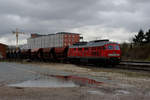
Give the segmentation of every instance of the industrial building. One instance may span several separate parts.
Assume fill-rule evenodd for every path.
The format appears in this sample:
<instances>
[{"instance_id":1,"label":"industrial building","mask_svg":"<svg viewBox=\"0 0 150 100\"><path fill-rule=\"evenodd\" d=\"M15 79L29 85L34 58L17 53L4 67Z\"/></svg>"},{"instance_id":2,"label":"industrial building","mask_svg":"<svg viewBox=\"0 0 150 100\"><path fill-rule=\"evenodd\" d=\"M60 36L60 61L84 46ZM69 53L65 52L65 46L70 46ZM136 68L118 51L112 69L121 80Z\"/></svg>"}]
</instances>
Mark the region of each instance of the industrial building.
<instances>
[{"instance_id":1,"label":"industrial building","mask_svg":"<svg viewBox=\"0 0 150 100\"><path fill-rule=\"evenodd\" d=\"M5 58L6 58L7 45L0 43L0 59Z\"/></svg>"},{"instance_id":2,"label":"industrial building","mask_svg":"<svg viewBox=\"0 0 150 100\"><path fill-rule=\"evenodd\" d=\"M79 42L81 37L80 38L80 34L76 33L62 32L58 32L60 33L53 34L43 35L35 34L31 34L31 37L28 39L27 40L28 48L30 49L41 48L45 48L60 47L65 47L73 44Z\"/></svg>"}]
</instances>

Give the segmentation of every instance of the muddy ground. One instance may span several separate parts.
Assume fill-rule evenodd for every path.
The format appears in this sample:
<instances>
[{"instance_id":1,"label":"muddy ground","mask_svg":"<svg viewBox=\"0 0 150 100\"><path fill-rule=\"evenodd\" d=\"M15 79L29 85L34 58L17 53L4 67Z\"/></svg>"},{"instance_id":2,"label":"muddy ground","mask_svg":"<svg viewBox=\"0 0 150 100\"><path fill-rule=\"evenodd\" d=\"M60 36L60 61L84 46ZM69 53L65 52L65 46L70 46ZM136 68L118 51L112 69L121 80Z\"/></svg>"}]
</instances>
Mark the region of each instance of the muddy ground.
<instances>
[{"instance_id":1,"label":"muddy ground","mask_svg":"<svg viewBox=\"0 0 150 100\"><path fill-rule=\"evenodd\" d=\"M2 75L0 75L0 99L3 100L61 100L102 100L149 100L150 98L150 74L149 72L137 71L131 71L119 69L111 68L103 68L105 67L100 68L92 66L82 66L70 64L50 63L16 63L2 62L4 63L0 63L0 66ZM95 80L101 82L102 82L102 84L94 86L88 85L81 85L73 87L20 87L12 87L7 85L12 84L14 84L20 82L20 83L27 80L36 80L37 78L37 74L38 72L41 76L37 79L48 77L48 75L70 75L84 77ZM1 67L7 65L9 65L9 67L14 66L15 70L22 71L21 73L15 72L11 73L12 70L9 70L11 74L6 76L10 77L12 76L16 73L18 74L12 78L3 77L4 71L8 71L4 68ZM33 79L26 77L29 73L32 78ZM22 75L24 73L23 77L18 77L18 75ZM22 78L26 78L23 81ZM18 78L13 78L16 77Z\"/></svg>"}]
</instances>

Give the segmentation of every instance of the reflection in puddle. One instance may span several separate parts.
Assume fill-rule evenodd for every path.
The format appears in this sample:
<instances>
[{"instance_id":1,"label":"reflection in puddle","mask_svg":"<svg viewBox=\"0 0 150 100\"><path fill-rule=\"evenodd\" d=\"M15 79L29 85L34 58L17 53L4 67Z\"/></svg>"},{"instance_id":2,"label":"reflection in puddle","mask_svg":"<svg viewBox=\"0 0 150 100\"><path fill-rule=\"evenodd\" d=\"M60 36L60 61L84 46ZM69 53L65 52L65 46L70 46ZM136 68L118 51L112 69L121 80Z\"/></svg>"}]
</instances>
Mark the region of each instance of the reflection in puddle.
<instances>
[{"instance_id":1,"label":"reflection in puddle","mask_svg":"<svg viewBox=\"0 0 150 100\"><path fill-rule=\"evenodd\" d=\"M31 80L23 82L24 83L12 84L7 86L16 87L71 87L86 86L95 86L93 87L97 86L103 82L98 82L92 79L85 78L81 77L73 76L69 76L53 75L49 75L48 79L47 79Z\"/></svg>"}]
</instances>

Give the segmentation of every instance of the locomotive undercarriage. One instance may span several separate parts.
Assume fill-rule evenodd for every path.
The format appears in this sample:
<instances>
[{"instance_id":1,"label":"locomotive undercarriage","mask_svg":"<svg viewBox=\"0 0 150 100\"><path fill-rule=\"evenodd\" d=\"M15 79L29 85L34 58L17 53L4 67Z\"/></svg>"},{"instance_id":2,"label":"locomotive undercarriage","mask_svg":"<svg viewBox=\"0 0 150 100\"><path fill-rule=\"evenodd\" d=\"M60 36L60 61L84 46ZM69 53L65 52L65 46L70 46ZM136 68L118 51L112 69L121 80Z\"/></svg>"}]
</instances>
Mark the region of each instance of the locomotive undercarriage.
<instances>
[{"instance_id":1,"label":"locomotive undercarriage","mask_svg":"<svg viewBox=\"0 0 150 100\"><path fill-rule=\"evenodd\" d=\"M89 63L99 65L115 65L120 63L120 59L119 59L115 57L111 58L69 58L69 61L72 63L76 63L76 64L80 63L87 64Z\"/></svg>"}]
</instances>

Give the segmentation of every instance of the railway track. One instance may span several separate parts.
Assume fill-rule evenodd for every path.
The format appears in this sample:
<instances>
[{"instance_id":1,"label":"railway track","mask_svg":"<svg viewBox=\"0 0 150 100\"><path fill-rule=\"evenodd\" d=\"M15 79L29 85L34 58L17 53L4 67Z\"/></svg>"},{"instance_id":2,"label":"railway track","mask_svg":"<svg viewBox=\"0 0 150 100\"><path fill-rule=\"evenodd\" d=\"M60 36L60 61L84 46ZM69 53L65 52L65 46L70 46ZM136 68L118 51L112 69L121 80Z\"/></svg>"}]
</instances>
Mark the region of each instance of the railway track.
<instances>
[{"instance_id":1,"label":"railway track","mask_svg":"<svg viewBox=\"0 0 150 100\"><path fill-rule=\"evenodd\" d=\"M145 71L149 72L150 70L150 62L135 61L121 61L119 64L114 66L115 65L101 65L89 64L85 64L81 63L83 64L80 63L76 64L80 66L81 65L85 66L86 67L87 66L89 66L87 67L92 69L93 67L100 68L105 68L120 69L130 70L137 71Z\"/></svg>"},{"instance_id":2,"label":"railway track","mask_svg":"<svg viewBox=\"0 0 150 100\"><path fill-rule=\"evenodd\" d=\"M114 68L123 69L132 70L145 71L150 71L150 62L140 61L122 61L117 65L113 66L109 66L108 64L108 66L104 66L104 68ZM83 64L78 63L77 65L82 65L91 67L89 66L93 67L91 66L95 67L94 66L97 67L101 67L99 65L97 66L98 65L95 66L95 64L85 64L81 63ZM60 63L60 62L54 62L56 63ZM61 62L61 64L62 63L64 62Z\"/></svg>"},{"instance_id":3,"label":"railway track","mask_svg":"<svg viewBox=\"0 0 150 100\"><path fill-rule=\"evenodd\" d=\"M146 71L150 71L150 62L140 61L121 61L119 65L118 65L114 67L125 69L133 70Z\"/></svg>"}]
</instances>

